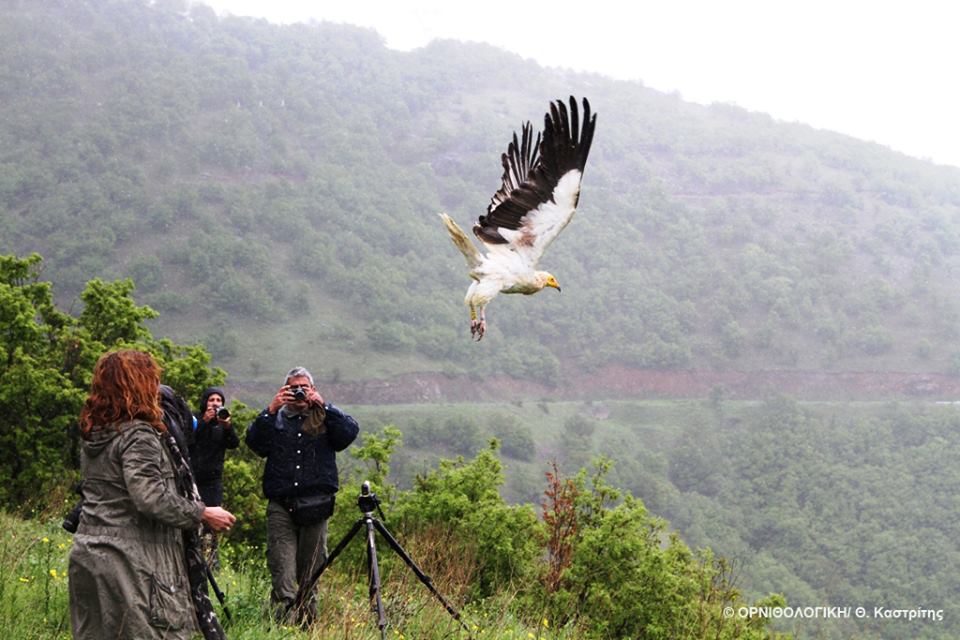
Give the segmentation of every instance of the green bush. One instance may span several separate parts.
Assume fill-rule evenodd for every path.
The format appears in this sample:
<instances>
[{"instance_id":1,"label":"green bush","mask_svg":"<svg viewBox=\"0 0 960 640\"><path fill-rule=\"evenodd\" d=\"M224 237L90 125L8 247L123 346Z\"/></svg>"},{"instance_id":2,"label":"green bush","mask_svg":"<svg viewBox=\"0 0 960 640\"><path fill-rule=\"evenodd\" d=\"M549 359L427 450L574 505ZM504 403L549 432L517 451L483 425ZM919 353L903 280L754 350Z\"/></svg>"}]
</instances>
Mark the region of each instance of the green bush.
<instances>
[{"instance_id":1,"label":"green bush","mask_svg":"<svg viewBox=\"0 0 960 640\"><path fill-rule=\"evenodd\" d=\"M590 639L636 638L670 640L710 638L770 638L764 620L735 620L723 614L723 607L741 606L740 593L733 587L731 572L725 561L715 559L709 551L693 554L674 532L668 534L665 521L650 515L641 501L628 495L623 497L604 481L611 465L608 461L598 460L589 479L585 469L572 479L562 480L555 469L550 475L543 515L547 530L547 562L541 566L542 578L526 596L528 608L535 610L538 603L546 616L560 625L574 624ZM783 605L783 600L776 595L771 601Z\"/></svg>"},{"instance_id":2,"label":"green bush","mask_svg":"<svg viewBox=\"0 0 960 640\"><path fill-rule=\"evenodd\" d=\"M524 583L532 577L539 549L542 527L530 506L509 506L500 496L498 490L504 481L501 464L492 447L481 452L469 462L462 459L441 461L438 468L416 479L413 490L401 496L392 517L404 532L423 531L439 525L452 530L462 545L474 549L478 567L473 590L476 597L488 596L515 583Z\"/></svg>"},{"instance_id":3,"label":"green bush","mask_svg":"<svg viewBox=\"0 0 960 640\"><path fill-rule=\"evenodd\" d=\"M535 443L530 426L523 424L514 416L496 416L491 423L491 431L501 444L501 449L504 455L521 461L531 461L535 452Z\"/></svg>"},{"instance_id":4,"label":"green bush","mask_svg":"<svg viewBox=\"0 0 960 640\"><path fill-rule=\"evenodd\" d=\"M102 352L127 346L152 352L164 370L163 380L187 398L196 397L204 387L223 382L224 371L209 366L210 356L202 347L177 345L168 340L155 340L143 323L157 315L150 307L136 305L132 297L133 283L129 280L106 283L98 279L91 280L80 297L85 305L77 318L56 309L52 284L39 280L42 258L34 253L30 257L0 256L0 476L9 479L0 485L0 505L15 509L25 504L42 508L51 495L78 480L79 451L77 418L89 388L93 366Z\"/></svg>"}]
</instances>

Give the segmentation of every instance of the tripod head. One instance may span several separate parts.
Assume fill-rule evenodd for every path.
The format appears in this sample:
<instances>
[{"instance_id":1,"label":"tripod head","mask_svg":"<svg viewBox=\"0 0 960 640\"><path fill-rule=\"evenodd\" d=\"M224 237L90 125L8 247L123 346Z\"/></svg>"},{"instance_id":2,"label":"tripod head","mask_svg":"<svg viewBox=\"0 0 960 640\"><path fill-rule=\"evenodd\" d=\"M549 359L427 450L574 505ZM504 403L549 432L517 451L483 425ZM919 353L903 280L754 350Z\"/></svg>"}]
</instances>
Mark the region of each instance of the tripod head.
<instances>
[{"instance_id":1,"label":"tripod head","mask_svg":"<svg viewBox=\"0 0 960 640\"><path fill-rule=\"evenodd\" d=\"M370 490L370 481L364 481L361 487L361 491L357 501L358 507L362 513L369 514L380 508L380 502L376 494Z\"/></svg>"}]
</instances>

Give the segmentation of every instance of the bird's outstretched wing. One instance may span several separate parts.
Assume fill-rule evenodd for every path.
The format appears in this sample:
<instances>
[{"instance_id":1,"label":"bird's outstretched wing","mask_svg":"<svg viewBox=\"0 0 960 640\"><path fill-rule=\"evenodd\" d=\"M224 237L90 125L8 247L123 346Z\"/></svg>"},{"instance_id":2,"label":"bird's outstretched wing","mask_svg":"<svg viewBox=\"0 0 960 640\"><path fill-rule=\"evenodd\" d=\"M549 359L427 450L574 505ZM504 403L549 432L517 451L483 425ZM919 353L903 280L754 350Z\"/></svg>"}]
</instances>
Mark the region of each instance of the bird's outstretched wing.
<instances>
[{"instance_id":1,"label":"bird's outstretched wing","mask_svg":"<svg viewBox=\"0 0 960 640\"><path fill-rule=\"evenodd\" d=\"M514 135L506 153L502 155L503 175L501 188L494 194L487 211L473 227L474 234L492 249L501 244L518 254L530 268L535 267L542 253L572 218L578 202L581 178L593 138L596 116L591 114L589 102L583 98L583 123L581 129L579 109L575 99L571 95L569 112L561 99L552 103L545 119L543 134L533 142L532 127L528 122L523 127L520 140Z\"/></svg>"}]
</instances>

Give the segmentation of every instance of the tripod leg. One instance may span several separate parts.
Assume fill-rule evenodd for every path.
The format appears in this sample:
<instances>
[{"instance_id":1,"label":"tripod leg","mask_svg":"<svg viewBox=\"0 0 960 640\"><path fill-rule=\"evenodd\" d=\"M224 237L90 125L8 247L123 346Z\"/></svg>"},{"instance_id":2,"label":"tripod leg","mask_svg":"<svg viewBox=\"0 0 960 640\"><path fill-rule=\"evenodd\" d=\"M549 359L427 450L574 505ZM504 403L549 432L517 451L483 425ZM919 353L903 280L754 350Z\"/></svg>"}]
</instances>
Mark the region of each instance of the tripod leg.
<instances>
[{"instance_id":1,"label":"tripod leg","mask_svg":"<svg viewBox=\"0 0 960 640\"><path fill-rule=\"evenodd\" d=\"M360 529L365 520L361 517L353 526L324 561L316 570L313 576L299 585L297 593L293 602L287 606L287 613L292 609L299 609L307 600L311 591L325 569L331 565L336 558L343 550Z\"/></svg>"},{"instance_id":2,"label":"tripod leg","mask_svg":"<svg viewBox=\"0 0 960 640\"><path fill-rule=\"evenodd\" d=\"M204 567L207 578L215 594L221 605L228 622L232 622L231 614L225 602L225 595L220 589L209 566L205 565Z\"/></svg>"},{"instance_id":3,"label":"tripod leg","mask_svg":"<svg viewBox=\"0 0 960 640\"><path fill-rule=\"evenodd\" d=\"M372 526L376 528L384 538L392 549L398 554L419 579L435 596L453 618L469 633L469 629L462 619L458 611L452 607L434 587L430 578L421 570L379 520L372 518Z\"/></svg>"},{"instance_id":4,"label":"tripod leg","mask_svg":"<svg viewBox=\"0 0 960 640\"><path fill-rule=\"evenodd\" d=\"M378 616L378 627L381 634L381 638L385 640L386 636L385 629L387 625L387 621L381 595L381 586L378 562L375 541L373 519L365 517L367 532L367 548L368 570L370 585L370 599L374 610Z\"/></svg>"}]
</instances>

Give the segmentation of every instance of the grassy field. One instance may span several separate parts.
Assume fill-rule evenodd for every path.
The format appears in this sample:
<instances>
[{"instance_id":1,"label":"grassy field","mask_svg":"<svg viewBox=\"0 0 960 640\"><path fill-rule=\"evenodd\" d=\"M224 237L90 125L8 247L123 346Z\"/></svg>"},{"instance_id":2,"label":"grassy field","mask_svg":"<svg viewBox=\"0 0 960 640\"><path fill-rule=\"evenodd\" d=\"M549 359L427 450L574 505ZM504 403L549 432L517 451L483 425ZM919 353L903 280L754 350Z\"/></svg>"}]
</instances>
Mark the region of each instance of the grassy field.
<instances>
[{"instance_id":1,"label":"grassy field","mask_svg":"<svg viewBox=\"0 0 960 640\"><path fill-rule=\"evenodd\" d=\"M502 442L501 454L506 479L501 493L510 501L539 504L545 487L544 475L554 459L570 474L595 455L603 455L615 461L609 483L643 499L649 509L679 525L680 536L697 545L706 542L720 553L742 545L743 523L727 522L723 505L711 503L707 497L681 490L672 475L676 468L676 451L707 423L735 431L760 409L760 403L717 400L677 401L563 402L528 401L503 404L439 404L348 407L367 434L392 424L403 432L404 442L391 459L391 481L406 489L441 458L472 457L495 436ZM71 538L58 525L73 498L65 498L61 508L24 517L0 513L0 629L9 630L5 640L70 637L66 572ZM321 620L308 631L271 624L267 609L269 582L263 550L225 544L219 581L234 617L228 629L230 638L379 638L379 633L367 601L367 584L359 552L363 547L355 540L356 551L347 554L321 579ZM383 550L384 592L391 638L465 638L426 589L387 550ZM556 629L533 613L523 621L508 613L509 593L467 607L463 613L475 638L565 639L578 637L574 629ZM469 559L450 558L439 541L404 539L402 543L457 608L463 606L469 575ZM861 403L800 403L821 421L846 425L900 411L906 415L923 413L927 404ZM782 588L797 581L784 567L769 575L750 553L734 557L755 564L745 568L743 591L754 598L751 580L763 580ZM343 475L350 473L351 456L341 455ZM713 524L685 531L684 520ZM350 508L354 495L343 495L342 508ZM691 514L698 509L704 512L694 519Z\"/></svg>"},{"instance_id":2,"label":"grassy field","mask_svg":"<svg viewBox=\"0 0 960 640\"><path fill-rule=\"evenodd\" d=\"M514 429L529 433L534 448L525 459L503 456L507 481L503 494L516 501L539 502L544 487L543 476L549 461L563 454L560 448L566 423L577 416L586 416L599 426L583 449L591 451L604 449L606 441L631 434L650 444L669 445L671 434L686 409L673 402L611 403L553 403L529 401L510 404L446 404L349 407L367 432L374 432L389 424L399 427L410 441L428 424L441 432L452 423L466 424L466 440L426 449L404 446L393 458L393 480L409 487L415 474L432 467L439 457L472 456L496 432L505 443ZM18 515L0 513L0 628L8 630L5 640L70 638L67 574L71 536L60 528L60 518L73 501L64 497L62 509L52 508L47 513ZM268 614L269 577L263 551L227 544L223 546L222 569L218 579L234 619L226 627L230 638L298 638L371 639L381 637L367 600L367 582L364 568L347 556L322 577L319 622L307 631L272 623ZM467 637L414 576L383 547L384 596L388 614L390 638L438 638ZM475 639L564 639L577 637L574 630L552 628L549 620L522 621L507 613L510 593L493 600L472 605L462 612ZM470 577L459 570L457 561L422 564L444 595L460 608ZM444 557L430 540L403 540L404 547L416 561Z\"/></svg>"},{"instance_id":3,"label":"grassy field","mask_svg":"<svg viewBox=\"0 0 960 640\"><path fill-rule=\"evenodd\" d=\"M371 640L381 638L375 616L368 605L365 568L334 565L319 582L320 602L318 620L309 630L273 623L267 605L270 583L263 551L228 545L223 546L218 580L233 620L227 621L220 606L216 607L230 639L282 639ZM27 519L0 512L0 624L5 640L70 639L69 600L67 573L72 537L59 527L60 517L49 512ZM387 551L386 544L378 545L382 558L384 604L388 617L387 637L432 639L468 637L417 578ZM549 620L541 619L536 623L520 621L506 611L512 596L505 594L462 610L463 619L470 629L469 636L479 640L528 639L567 640L577 637L573 629L552 629ZM460 595L466 590L470 576L461 562L448 561L422 565L440 592L458 608L463 607ZM434 558L445 555L430 547L435 543L425 539L404 545L413 557ZM363 544L359 538L350 546Z\"/></svg>"}]
</instances>

